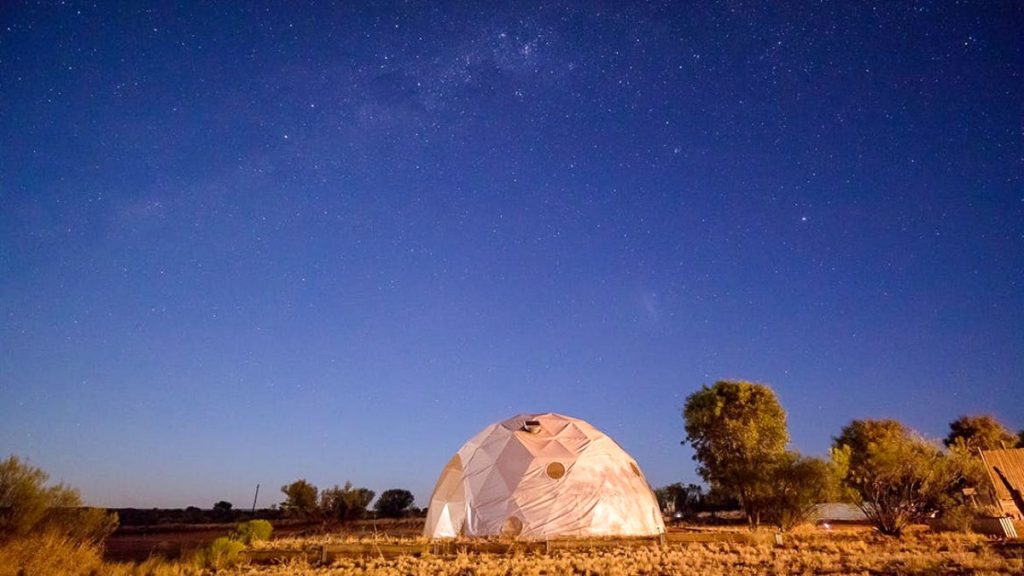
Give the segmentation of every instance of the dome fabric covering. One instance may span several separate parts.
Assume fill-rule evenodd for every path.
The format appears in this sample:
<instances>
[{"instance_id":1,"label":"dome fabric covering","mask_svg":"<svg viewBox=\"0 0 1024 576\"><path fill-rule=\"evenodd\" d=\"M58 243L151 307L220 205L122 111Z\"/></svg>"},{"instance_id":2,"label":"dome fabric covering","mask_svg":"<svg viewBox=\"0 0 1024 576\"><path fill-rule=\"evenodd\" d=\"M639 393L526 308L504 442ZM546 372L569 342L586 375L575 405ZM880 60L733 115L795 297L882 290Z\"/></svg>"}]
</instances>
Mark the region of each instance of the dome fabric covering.
<instances>
[{"instance_id":1,"label":"dome fabric covering","mask_svg":"<svg viewBox=\"0 0 1024 576\"><path fill-rule=\"evenodd\" d=\"M503 535L532 539L592 536L654 536L664 533L665 527L656 498L635 461L609 437L584 421L553 413L541 414L522 414L489 426L468 441L444 467L430 500L424 534L430 538Z\"/></svg>"}]
</instances>

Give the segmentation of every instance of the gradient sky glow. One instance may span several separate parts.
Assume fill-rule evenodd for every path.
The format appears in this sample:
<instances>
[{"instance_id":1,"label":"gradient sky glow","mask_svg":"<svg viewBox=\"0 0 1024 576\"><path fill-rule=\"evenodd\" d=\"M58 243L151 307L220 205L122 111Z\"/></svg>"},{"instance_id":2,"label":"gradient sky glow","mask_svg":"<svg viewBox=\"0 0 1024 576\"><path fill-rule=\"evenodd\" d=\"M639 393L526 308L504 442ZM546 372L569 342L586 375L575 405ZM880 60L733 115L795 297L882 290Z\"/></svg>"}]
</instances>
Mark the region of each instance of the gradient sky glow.
<instances>
[{"instance_id":1,"label":"gradient sky glow","mask_svg":"<svg viewBox=\"0 0 1024 576\"><path fill-rule=\"evenodd\" d=\"M609 434L637 459L654 485L697 480L679 416L686 395L719 378L743 378L772 384L788 412L794 447L818 455L853 417L895 417L934 438L960 413L991 412L1016 430L1024 426L1024 13L1020 3L735 3L498 3L485 8L437 2L323 6L143 3L5 3L0 9L0 457L16 453L80 489L88 503L115 506L209 506L221 498L246 507L259 481L262 506L281 500L277 487L302 476L321 486L350 481L377 490L408 487L423 506L442 466L462 443L488 424L523 411L554 411L585 419Z\"/></svg>"}]
</instances>

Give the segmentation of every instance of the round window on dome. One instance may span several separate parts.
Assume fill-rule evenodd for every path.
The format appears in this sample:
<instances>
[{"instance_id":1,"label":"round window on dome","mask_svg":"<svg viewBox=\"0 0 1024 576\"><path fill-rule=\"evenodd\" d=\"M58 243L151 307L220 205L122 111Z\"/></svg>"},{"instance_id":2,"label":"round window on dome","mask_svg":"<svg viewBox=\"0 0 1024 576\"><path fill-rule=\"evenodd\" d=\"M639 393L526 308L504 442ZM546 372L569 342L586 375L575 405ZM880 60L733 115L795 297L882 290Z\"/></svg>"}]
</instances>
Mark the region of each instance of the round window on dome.
<instances>
[{"instance_id":1,"label":"round window on dome","mask_svg":"<svg viewBox=\"0 0 1024 576\"><path fill-rule=\"evenodd\" d=\"M514 516L509 516L503 523L500 531L503 536L518 536L523 531L523 524L522 520Z\"/></svg>"},{"instance_id":2,"label":"round window on dome","mask_svg":"<svg viewBox=\"0 0 1024 576\"><path fill-rule=\"evenodd\" d=\"M640 470L636 464L635 462L630 462L630 467L636 476L642 478L642 475Z\"/></svg>"},{"instance_id":3,"label":"round window on dome","mask_svg":"<svg viewBox=\"0 0 1024 576\"><path fill-rule=\"evenodd\" d=\"M564 465L559 462L552 462L547 466L546 471L547 475L551 478L556 480L562 478L565 474L566 470Z\"/></svg>"}]
</instances>

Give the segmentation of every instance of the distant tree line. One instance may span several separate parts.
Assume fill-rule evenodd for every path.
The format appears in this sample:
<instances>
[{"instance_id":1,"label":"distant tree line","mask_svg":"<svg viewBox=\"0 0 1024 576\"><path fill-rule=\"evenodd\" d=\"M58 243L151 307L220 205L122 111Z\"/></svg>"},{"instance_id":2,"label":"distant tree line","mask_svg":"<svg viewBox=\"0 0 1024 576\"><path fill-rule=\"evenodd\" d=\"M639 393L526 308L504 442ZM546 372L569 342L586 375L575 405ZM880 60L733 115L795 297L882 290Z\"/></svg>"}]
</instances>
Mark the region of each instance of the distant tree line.
<instances>
[{"instance_id":1,"label":"distant tree line","mask_svg":"<svg viewBox=\"0 0 1024 576\"><path fill-rule=\"evenodd\" d=\"M375 491L366 488L354 487L350 481L340 487L335 486L321 490L304 478L280 487L286 498L281 507L287 516L300 518L342 522L363 519L370 515L368 508L375 496ZM419 515L419 510L413 507L414 497L410 491L402 489L390 489L383 492L374 504L373 510L375 517L388 518L399 518L409 515Z\"/></svg>"},{"instance_id":2,"label":"distant tree line","mask_svg":"<svg viewBox=\"0 0 1024 576\"><path fill-rule=\"evenodd\" d=\"M949 529L968 529L973 515L968 495L986 483L986 474L979 457L978 450L1024 447L1024 430L1015 435L990 415L962 416L950 424L950 431L942 446L927 440L898 421L890 419L851 421L833 438L829 459L809 457L787 449L789 438L785 414L773 390L766 385L742 381L719 381L688 396L683 411L686 440L694 448L699 473L719 499L733 497L753 530L766 521L783 531L810 518L817 504L838 499L857 505L881 534L899 535L908 524L937 515ZM676 484L657 490L663 509L685 516L704 504L706 497L699 487Z\"/></svg>"},{"instance_id":3,"label":"distant tree line","mask_svg":"<svg viewBox=\"0 0 1024 576\"><path fill-rule=\"evenodd\" d=\"M214 504L212 508L202 508L194 506L183 508L153 508L149 509L131 508L109 509L118 514L121 526L147 526L185 524L218 524L235 523L257 519L273 521L285 519L284 511L276 507L252 510L235 508L228 502L221 501Z\"/></svg>"}]
</instances>

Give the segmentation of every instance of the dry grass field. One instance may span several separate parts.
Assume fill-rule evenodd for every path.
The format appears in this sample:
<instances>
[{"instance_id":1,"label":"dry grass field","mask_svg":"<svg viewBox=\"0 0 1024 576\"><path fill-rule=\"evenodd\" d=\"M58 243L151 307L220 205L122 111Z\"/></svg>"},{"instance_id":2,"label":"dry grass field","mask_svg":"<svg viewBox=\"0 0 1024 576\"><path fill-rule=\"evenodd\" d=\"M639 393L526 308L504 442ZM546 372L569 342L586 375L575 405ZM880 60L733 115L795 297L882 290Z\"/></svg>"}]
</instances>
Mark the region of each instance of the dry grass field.
<instances>
[{"instance_id":1,"label":"dry grass field","mask_svg":"<svg viewBox=\"0 0 1024 576\"><path fill-rule=\"evenodd\" d=\"M388 526L356 525L344 533L318 534L287 534L253 546L239 557L239 563L218 570L197 564L186 554L176 561L153 558L143 562L103 561L97 550L64 548L57 543L39 542L29 547L0 549L0 576L70 575L93 576L203 576L213 574L248 576L427 576L654 575L708 576L779 575L1024 575L1024 541L1001 542L977 535L934 533L921 526L898 539L881 536L862 526L828 531L809 527L785 535L780 546L769 531L752 534L741 528L673 529L663 542L648 540L582 540L532 544L512 541L455 541L439 545L411 535L415 528L411 523Z\"/></svg>"},{"instance_id":2,"label":"dry grass field","mask_svg":"<svg viewBox=\"0 0 1024 576\"><path fill-rule=\"evenodd\" d=\"M842 575L962 575L1024 575L1024 545L993 542L980 536L915 531L898 540L880 536L865 530L854 530L825 532L809 530L785 536L782 546L775 545L773 536L767 533L751 537L737 533L743 542L703 542L627 545L596 541L579 547L538 551L514 547L503 553L474 551L470 544L450 555L431 554L396 556L384 553L387 544L406 543L412 546L416 541L398 540L382 541L382 553L359 557L336 557L326 566L298 558L281 564L239 566L238 573L252 576L291 575L342 576L369 575L530 576L546 574L601 575L785 575L821 574ZM266 544L266 549L339 544L339 539L322 539L307 541L284 539Z\"/></svg>"}]
</instances>

